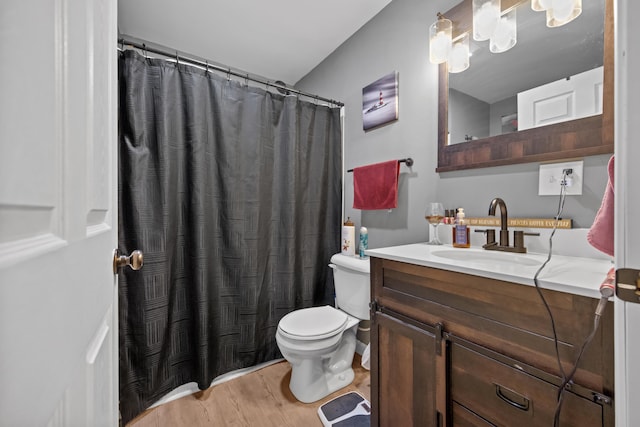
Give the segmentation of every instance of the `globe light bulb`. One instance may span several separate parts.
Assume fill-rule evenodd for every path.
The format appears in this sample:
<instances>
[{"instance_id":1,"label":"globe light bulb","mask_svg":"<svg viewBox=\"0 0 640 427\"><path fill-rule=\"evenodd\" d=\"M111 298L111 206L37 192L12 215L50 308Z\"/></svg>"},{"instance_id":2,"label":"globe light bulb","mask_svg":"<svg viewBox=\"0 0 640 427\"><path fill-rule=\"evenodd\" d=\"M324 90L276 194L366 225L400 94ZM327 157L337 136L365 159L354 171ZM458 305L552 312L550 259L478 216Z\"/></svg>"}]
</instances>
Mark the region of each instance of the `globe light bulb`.
<instances>
[{"instance_id":1,"label":"globe light bulb","mask_svg":"<svg viewBox=\"0 0 640 427\"><path fill-rule=\"evenodd\" d=\"M568 0L552 0L552 8L555 19L559 21L566 21L571 15L573 11L573 0L566 1Z\"/></svg>"},{"instance_id":2,"label":"globe light bulb","mask_svg":"<svg viewBox=\"0 0 640 427\"><path fill-rule=\"evenodd\" d=\"M451 48L451 41L452 25L450 20L444 18L440 18L430 26L429 53L430 63L439 64L447 61Z\"/></svg>"},{"instance_id":3,"label":"globe light bulb","mask_svg":"<svg viewBox=\"0 0 640 427\"><path fill-rule=\"evenodd\" d=\"M463 71L469 68L469 36L467 32L458 40L453 44L451 51L449 55L448 66L448 71L451 73L458 73Z\"/></svg>"},{"instance_id":4,"label":"globe light bulb","mask_svg":"<svg viewBox=\"0 0 640 427\"><path fill-rule=\"evenodd\" d=\"M531 6L532 10L537 11L545 11L551 8L551 0L532 0L531 2Z\"/></svg>"},{"instance_id":5,"label":"globe light bulb","mask_svg":"<svg viewBox=\"0 0 640 427\"><path fill-rule=\"evenodd\" d=\"M517 39L516 16L516 10L514 9L501 17L496 28L496 29L490 39L490 51L494 53L502 53L512 48L516 43Z\"/></svg>"},{"instance_id":6,"label":"globe light bulb","mask_svg":"<svg viewBox=\"0 0 640 427\"><path fill-rule=\"evenodd\" d=\"M500 4L499 0L491 0L487 1L479 0L474 0L473 3L474 7L473 14L473 36L474 40L481 41L488 40L495 30L500 16Z\"/></svg>"},{"instance_id":7,"label":"globe light bulb","mask_svg":"<svg viewBox=\"0 0 640 427\"><path fill-rule=\"evenodd\" d=\"M551 5L547 12L547 27L558 27L570 22L579 16L582 11L582 0L551 0Z\"/></svg>"}]
</instances>

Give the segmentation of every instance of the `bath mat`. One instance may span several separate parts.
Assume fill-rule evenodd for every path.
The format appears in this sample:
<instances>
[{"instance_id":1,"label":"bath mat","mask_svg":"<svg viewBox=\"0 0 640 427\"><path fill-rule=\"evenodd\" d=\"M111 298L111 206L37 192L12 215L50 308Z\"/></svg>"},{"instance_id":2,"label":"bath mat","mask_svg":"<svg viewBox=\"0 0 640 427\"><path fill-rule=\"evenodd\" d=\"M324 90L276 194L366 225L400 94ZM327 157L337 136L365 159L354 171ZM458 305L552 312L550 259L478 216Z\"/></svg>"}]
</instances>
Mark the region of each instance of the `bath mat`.
<instances>
[{"instance_id":1,"label":"bath mat","mask_svg":"<svg viewBox=\"0 0 640 427\"><path fill-rule=\"evenodd\" d=\"M318 410L318 414L322 422L325 427L370 427L370 402L357 392L349 392L333 399L320 406Z\"/></svg>"}]
</instances>

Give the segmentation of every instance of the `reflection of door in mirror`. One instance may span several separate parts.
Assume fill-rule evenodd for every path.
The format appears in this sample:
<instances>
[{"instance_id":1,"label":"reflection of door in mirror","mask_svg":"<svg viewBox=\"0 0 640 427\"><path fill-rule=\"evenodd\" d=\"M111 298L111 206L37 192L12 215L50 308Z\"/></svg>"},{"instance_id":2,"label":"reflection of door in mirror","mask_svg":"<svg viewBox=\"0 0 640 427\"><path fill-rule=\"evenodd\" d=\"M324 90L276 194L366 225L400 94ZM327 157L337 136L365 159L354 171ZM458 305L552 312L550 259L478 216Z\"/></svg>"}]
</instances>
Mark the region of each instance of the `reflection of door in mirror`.
<instances>
[{"instance_id":1,"label":"reflection of door in mirror","mask_svg":"<svg viewBox=\"0 0 640 427\"><path fill-rule=\"evenodd\" d=\"M545 12L534 12L528 0L517 6L517 44L507 52L497 54L489 52L489 42L471 41L471 50L470 68L463 72L449 74L448 122L449 126L448 144L452 144L480 139L502 134L602 113L602 72L604 49L604 25L605 1L583 1L581 15L573 21L561 27L547 28ZM590 80L585 82L588 73Z\"/></svg>"}]
</instances>

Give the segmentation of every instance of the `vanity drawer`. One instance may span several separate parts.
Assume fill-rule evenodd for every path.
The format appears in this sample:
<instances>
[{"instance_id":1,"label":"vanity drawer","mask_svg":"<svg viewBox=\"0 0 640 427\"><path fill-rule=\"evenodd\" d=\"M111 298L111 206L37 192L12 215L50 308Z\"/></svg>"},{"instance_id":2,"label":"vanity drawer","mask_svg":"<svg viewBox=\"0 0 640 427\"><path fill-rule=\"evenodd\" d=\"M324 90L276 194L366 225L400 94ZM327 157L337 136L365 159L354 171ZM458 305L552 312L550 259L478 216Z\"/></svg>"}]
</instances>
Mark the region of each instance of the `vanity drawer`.
<instances>
[{"instance_id":1,"label":"vanity drawer","mask_svg":"<svg viewBox=\"0 0 640 427\"><path fill-rule=\"evenodd\" d=\"M459 404L491 423L500 426L532 426L552 425L556 406L557 386L458 344L450 343L450 364L451 368L450 387L452 405ZM569 392L565 392L561 416L561 426L603 426L603 407L598 404ZM454 427L469 425L468 417L463 417L459 410L454 410L452 415Z\"/></svg>"},{"instance_id":2,"label":"vanity drawer","mask_svg":"<svg viewBox=\"0 0 640 427\"><path fill-rule=\"evenodd\" d=\"M476 414L471 411L463 406L453 401L451 407L452 413L453 425L456 427L496 427L492 424L483 419Z\"/></svg>"}]
</instances>

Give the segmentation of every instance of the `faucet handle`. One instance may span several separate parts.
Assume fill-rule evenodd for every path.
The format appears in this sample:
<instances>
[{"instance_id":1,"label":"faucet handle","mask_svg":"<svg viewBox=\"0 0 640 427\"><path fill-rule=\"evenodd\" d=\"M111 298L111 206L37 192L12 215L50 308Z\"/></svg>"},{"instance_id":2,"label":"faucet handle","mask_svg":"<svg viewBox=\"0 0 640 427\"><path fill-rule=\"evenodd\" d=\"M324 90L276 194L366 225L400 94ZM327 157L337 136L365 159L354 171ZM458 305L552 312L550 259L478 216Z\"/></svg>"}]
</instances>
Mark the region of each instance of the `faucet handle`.
<instances>
[{"instance_id":1,"label":"faucet handle","mask_svg":"<svg viewBox=\"0 0 640 427\"><path fill-rule=\"evenodd\" d=\"M522 231L514 231L514 247L519 248L524 248L524 232Z\"/></svg>"},{"instance_id":2,"label":"faucet handle","mask_svg":"<svg viewBox=\"0 0 640 427\"><path fill-rule=\"evenodd\" d=\"M526 253L526 249L524 246L524 236L540 236L540 233L532 233L520 231L514 231L514 246L515 248L524 250Z\"/></svg>"},{"instance_id":3,"label":"faucet handle","mask_svg":"<svg viewBox=\"0 0 640 427\"><path fill-rule=\"evenodd\" d=\"M486 245L484 246L489 246L495 243L495 230L493 229L476 229L475 232L481 232L486 234Z\"/></svg>"}]
</instances>

